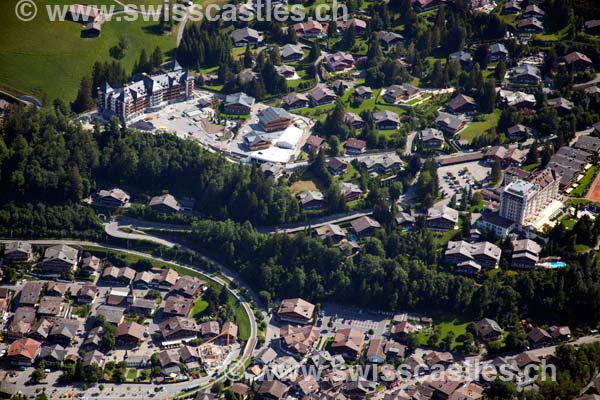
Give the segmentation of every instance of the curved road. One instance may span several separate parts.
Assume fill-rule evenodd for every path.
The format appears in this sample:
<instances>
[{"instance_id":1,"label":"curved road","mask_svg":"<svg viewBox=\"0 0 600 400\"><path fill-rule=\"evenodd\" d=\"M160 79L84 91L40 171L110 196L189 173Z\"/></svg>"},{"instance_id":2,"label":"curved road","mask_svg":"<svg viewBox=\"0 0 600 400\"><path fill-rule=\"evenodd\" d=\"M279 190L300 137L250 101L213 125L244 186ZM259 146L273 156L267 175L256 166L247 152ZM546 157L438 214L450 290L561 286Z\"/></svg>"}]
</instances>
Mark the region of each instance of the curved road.
<instances>
[{"instance_id":1,"label":"curved road","mask_svg":"<svg viewBox=\"0 0 600 400\"><path fill-rule=\"evenodd\" d=\"M49 245L60 244L93 246L109 250L113 250L172 264L199 273L205 277L222 285L233 294L243 307L250 321L250 335L240 360L233 360L235 367L244 365L247 360L251 357L257 343L258 327L252 310L248 302L236 291L228 287L228 283L218 276L201 270L194 266L180 263L145 253L126 249L120 247L93 242L68 240L31 240L27 242L36 245ZM147 390L156 387L152 384L140 384L130 383L116 384L104 383L105 388L102 394L101 399L122 399L128 395L130 399L134 391L125 392L123 397L117 396L125 387L138 388L140 394L140 398L144 398ZM225 372L212 382L208 382L208 377L164 385L164 390L156 395L156 398L170 398L178 394L184 388L194 384L211 385L215 382L224 380L229 376ZM226 278L237 283L239 287L244 287L252 294L252 290L239 280L237 274L231 274L227 268L215 260L209 259L221 268L221 274ZM21 389L28 394L34 394L34 390L39 388L38 384ZM0 243L5 243L11 240L0 240ZM88 392L95 392L97 388L93 388ZM113 397L106 394L116 392ZM231 370L231 365L224 370Z\"/></svg>"}]
</instances>

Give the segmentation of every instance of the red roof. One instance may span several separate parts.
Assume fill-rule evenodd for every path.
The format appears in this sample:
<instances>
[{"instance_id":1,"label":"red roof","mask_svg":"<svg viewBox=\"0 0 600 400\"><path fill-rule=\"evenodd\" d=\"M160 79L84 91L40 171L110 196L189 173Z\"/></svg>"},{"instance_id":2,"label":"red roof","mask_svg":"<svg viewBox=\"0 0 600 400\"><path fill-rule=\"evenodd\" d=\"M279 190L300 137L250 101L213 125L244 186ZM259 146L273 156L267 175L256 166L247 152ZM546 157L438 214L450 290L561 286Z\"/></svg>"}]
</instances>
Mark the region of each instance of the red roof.
<instances>
[{"instance_id":1,"label":"red roof","mask_svg":"<svg viewBox=\"0 0 600 400\"><path fill-rule=\"evenodd\" d=\"M35 340L28 338L24 339L19 339L12 343L9 348L8 353L8 357L20 356L25 357L31 360L34 360L38 353L41 347L41 343Z\"/></svg>"}]
</instances>

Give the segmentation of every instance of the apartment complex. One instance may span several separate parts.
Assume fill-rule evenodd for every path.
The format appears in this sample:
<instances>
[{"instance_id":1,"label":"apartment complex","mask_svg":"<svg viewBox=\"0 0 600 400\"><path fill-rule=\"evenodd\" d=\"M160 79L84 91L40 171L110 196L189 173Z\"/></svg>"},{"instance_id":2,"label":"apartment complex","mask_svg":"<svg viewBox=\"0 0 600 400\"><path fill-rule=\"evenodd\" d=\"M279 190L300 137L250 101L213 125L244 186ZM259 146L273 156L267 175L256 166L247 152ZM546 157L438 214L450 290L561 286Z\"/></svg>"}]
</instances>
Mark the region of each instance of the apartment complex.
<instances>
[{"instance_id":1,"label":"apartment complex","mask_svg":"<svg viewBox=\"0 0 600 400\"><path fill-rule=\"evenodd\" d=\"M117 115L125 123L131 122L143 116L145 111L157 110L170 103L187 100L192 97L194 86L194 76L188 72L179 69L168 73L152 76L143 74L140 79L129 83L119 88L113 88L107 83L98 88L98 109L100 113Z\"/></svg>"}]
</instances>

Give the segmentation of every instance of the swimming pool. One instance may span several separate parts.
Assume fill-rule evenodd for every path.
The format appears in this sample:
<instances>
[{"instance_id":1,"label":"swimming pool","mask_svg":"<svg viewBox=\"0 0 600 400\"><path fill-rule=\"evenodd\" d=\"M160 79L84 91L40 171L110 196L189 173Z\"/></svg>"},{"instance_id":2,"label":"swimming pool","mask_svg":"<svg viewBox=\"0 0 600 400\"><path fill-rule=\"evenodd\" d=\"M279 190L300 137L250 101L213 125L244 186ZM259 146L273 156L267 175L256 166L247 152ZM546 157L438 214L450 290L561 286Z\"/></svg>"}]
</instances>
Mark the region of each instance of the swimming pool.
<instances>
[{"instance_id":1,"label":"swimming pool","mask_svg":"<svg viewBox=\"0 0 600 400\"><path fill-rule=\"evenodd\" d=\"M564 268L568 265L565 262L561 261L550 261L549 264L550 268Z\"/></svg>"}]
</instances>

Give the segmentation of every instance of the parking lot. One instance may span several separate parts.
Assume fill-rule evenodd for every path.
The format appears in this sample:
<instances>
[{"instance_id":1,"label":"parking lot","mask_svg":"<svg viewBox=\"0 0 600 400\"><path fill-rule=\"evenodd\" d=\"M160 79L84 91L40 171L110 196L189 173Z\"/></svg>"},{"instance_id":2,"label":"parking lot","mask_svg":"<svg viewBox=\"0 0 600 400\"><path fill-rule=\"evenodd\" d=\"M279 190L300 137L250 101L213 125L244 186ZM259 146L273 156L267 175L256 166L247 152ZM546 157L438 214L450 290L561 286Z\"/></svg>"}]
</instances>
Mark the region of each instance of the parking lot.
<instances>
[{"instance_id":1,"label":"parking lot","mask_svg":"<svg viewBox=\"0 0 600 400\"><path fill-rule=\"evenodd\" d=\"M440 191L445 194L444 198L437 204L442 204L447 205L450 201L453 195L464 189L470 185L474 185L476 187L486 179L490 172L491 168L479 162L470 162L468 163L464 163L441 167L438 168L438 176Z\"/></svg>"}]
</instances>

